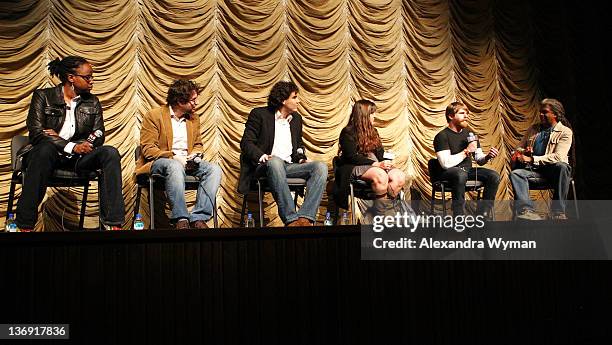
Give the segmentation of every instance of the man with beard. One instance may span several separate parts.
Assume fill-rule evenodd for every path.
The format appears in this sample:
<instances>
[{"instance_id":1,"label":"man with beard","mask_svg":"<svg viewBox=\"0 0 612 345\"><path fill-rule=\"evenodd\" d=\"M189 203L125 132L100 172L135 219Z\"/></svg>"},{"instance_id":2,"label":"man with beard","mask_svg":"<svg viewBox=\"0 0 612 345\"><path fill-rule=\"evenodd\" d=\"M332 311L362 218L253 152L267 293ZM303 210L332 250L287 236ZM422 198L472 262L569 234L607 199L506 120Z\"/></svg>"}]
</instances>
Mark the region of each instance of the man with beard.
<instances>
[{"instance_id":1,"label":"man with beard","mask_svg":"<svg viewBox=\"0 0 612 345\"><path fill-rule=\"evenodd\" d=\"M177 230L190 228L203 229L209 228L206 222L212 218L215 205L215 198L221 182L222 172L219 165L195 158L203 155L203 146L199 116L194 113L197 103L198 96L202 89L195 81L181 79L173 82L169 88L166 100L167 104L150 110L143 118L140 136L142 155L137 163L136 174L158 174L164 176L166 193L172 207L171 220ZM196 202L191 212L188 212L185 199L185 182L186 174L198 177L200 181L200 185L197 191ZM198 160L198 164L192 163Z\"/></svg>"},{"instance_id":2,"label":"man with beard","mask_svg":"<svg viewBox=\"0 0 612 345\"><path fill-rule=\"evenodd\" d=\"M523 163L524 167L512 170L510 177L516 202L517 218L532 220L538 220L542 218L533 210L533 204L529 197L529 178L544 178L552 183L554 187L552 210L552 219L567 219L565 212L565 205L571 174L571 169L568 158L568 154L572 144L573 133L565 115L564 106L557 99L543 99L540 105L540 123L531 127L521 141L514 157L517 163Z\"/></svg>"},{"instance_id":3,"label":"man with beard","mask_svg":"<svg viewBox=\"0 0 612 345\"><path fill-rule=\"evenodd\" d=\"M468 128L468 120L469 112L466 106L460 102L453 102L446 109L445 115L449 125L434 137L434 147L438 161L442 168L441 176L432 176L432 179L436 179L449 181L451 185L453 214L460 215L464 213L466 180L478 180L484 182L484 193L483 198L489 202L479 204L478 212L490 217L491 200L495 199L501 176L493 170L482 168L477 169L472 166L472 155L479 165L483 165L498 155L498 150L493 146L485 156L472 130Z\"/></svg>"}]
</instances>

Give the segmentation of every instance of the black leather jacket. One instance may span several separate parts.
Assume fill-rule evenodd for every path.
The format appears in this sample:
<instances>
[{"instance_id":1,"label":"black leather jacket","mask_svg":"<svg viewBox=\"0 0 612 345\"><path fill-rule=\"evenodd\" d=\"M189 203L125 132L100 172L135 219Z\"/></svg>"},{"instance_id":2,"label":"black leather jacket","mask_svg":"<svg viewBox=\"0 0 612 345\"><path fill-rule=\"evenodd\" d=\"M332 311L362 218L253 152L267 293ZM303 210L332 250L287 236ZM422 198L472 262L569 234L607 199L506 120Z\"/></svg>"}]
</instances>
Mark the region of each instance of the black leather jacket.
<instances>
[{"instance_id":1,"label":"black leather jacket","mask_svg":"<svg viewBox=\"0 0 612 345\"><path fill-rule=\"evenodd\" d=\"M44 134L43 129L52 129L59 133L64 123L66 115L66 106L63 94L63 87L61 84L55 87L35 90L33 94L27 119L27 125L29 132L29 138L30 144L23 148L19 153L20 156L31 150L32 146L44 142L52 142L61 153L69 141L57 136L51 136ZM101 145L104 141L104 126L101 105L97 97L89 93L79 95L81 100L77 103L75 111L75 132L70 141L79 143L85 141L90 134L99 129L103 134L101 138L97 139L96 145Z\"/></svg>"}]
</instances>

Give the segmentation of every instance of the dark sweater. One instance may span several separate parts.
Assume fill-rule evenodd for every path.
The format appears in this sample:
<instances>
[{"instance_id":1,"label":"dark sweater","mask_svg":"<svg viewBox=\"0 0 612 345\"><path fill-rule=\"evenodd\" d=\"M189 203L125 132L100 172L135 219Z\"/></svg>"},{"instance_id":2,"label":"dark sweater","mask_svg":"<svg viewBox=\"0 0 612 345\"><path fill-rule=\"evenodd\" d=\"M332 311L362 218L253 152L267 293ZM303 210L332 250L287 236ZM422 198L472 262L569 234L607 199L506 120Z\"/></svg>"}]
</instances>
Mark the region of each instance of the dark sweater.
<instances>
[{"instance_id":1,"label":"dark sweater","mask_svg":"<svg viewBox=\"0 0 612 345\"><path fill-rule=\"evenodd\" d=\"M356 136L352 127L345 127L340 134L339 142L341 151L341 155L334 160L335 164L334 168L335 180L333 192L335 202L340 207L348 209L348 197L350 193L349 183L351 174L354 167L360 165L372 165L375 161L358 152ZM383 161L384 149L382 146L375 149L374 153L379 161Z\"/></svg>"}]
</instances>

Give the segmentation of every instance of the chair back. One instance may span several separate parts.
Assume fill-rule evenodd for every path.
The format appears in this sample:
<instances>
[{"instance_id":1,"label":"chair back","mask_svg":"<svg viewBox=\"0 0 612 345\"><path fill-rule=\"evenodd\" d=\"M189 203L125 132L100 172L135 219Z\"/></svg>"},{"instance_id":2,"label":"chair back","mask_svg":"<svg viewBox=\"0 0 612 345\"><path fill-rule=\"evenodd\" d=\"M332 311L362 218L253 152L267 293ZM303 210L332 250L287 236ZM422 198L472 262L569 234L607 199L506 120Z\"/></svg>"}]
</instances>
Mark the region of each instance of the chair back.
<instances>
[{"instance_id":1,"label":"chair back","mask_svg":"<svg viewBox=\"0 0 612 345\"><path fill-rule=\"evenodd\" d=\"M21 170L21 163L22 165L21 159L17 159L17 153L24 147L29 143L29 137L22 135L17 135L12 138L11 143L11 166L13 171Z\"/></svg>"},{"instance_id":2,"label":"chair back","mask_svg":"<svg viewBox=\"0 0 612 345\"><path fill-rule=\"evenodd\" d=\"M437 158L433 158L428 161L428 169L430 177L430 181L433 183L439 181L441 176L444 171Z\"/></svg>"}]
</instances>

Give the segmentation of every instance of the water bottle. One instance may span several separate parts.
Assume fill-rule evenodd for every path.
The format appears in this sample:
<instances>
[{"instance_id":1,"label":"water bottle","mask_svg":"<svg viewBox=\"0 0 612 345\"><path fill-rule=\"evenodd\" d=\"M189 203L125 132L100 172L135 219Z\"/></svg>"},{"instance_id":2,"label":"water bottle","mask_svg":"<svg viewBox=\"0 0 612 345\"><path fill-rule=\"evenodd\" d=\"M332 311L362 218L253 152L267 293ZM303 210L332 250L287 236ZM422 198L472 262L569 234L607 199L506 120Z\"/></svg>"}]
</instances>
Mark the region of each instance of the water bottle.
<instances>
[{"instance_id":1,"label":"water bottle","mask_svg":"<svg viewBox=\"0 0 612 345\"><path fill-rule=\"evenodd\" d=\"M140 213L138 213L135 218L133 228L135 230L144 230L144 222Z\"/></svg>"},{"instance_id":2,"label":"water bottle","mask_svg":"<svg viewBox=\"0 0 612 345\"><path fill-rule=\"evenodd\" d=\"M324 226L331 226L333 225L333 221L332 221L330 212L328 212L327 211L326 216L324 223Z\"/></svg>"},{"instance_id":3,"label":"water bottle","mask_svg":"<svg viewBox=\"0 0 612 345\"><path fill-rule=\"evenodd\" d=\"M252 213L249 212L247 215L246 226L248 228L254 228L255 226L255 222L252 216Z\"/></svg>"},{"instance_id":4,"label":"water bottle","mask_svg":"<svg viewBox=\"0 0 612 345\"><path fill-rule=\"evenodd\" d=\"M342 215L340 225L350 225L349 220L347 212L343 212Z\"/></svg>"},{"instance_id":5,"label":"water bottle","mask_svg":"<svg viewBox=\"0 0 612 345\"><path fill-rule=\"evenodd\" d=\"M17 232L17 226L14 220L14 214L12 213L10 213L8 219L8 220L6 223L6 229L5 227L6 232Z\"/></svg>"}]
</instances>

